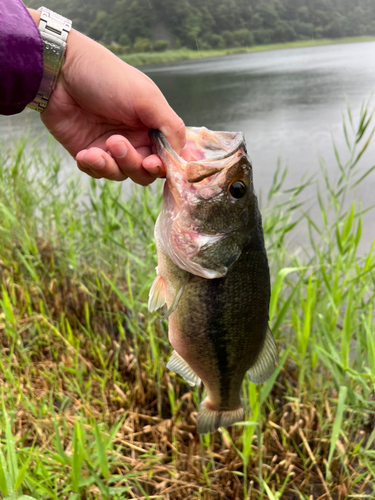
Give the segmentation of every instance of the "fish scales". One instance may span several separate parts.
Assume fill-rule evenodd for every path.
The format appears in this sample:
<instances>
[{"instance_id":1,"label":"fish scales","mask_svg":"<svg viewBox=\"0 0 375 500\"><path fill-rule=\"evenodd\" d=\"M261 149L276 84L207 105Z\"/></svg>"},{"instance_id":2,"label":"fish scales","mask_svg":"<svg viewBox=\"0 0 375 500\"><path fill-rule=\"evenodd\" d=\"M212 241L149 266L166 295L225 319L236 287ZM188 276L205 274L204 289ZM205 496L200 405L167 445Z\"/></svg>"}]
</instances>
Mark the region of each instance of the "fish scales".
<instances>
[{"instance_id":1,"label":"fish scales","mask_svg":"<svg viewBox=\"0 0 375 500\"><path fill-rule=\"evenodd\" d=\"M261 349L268 324L268 303L270 291L268 267L264 252L255 246L253 239L243 252L240 258L223 278L194 281L187 284L181 297L178 307L178 314L171 315L170 342L173 347L180 350L180 354L188 363L201 379L205 378L202 370L208 357L213 360L212 364L215 368L206 379L212 387L215 380L219 380L218 388L220 401L220 410L227 410L240 403L239 395L243 379L249 367L256 359Z\"/></svg>"},{"instance_id":2,"label":"fish scales","mask_svg":"<svg viewBox=\"0 0 375 500\"><path fill-rule=\"evenodd\" d=\"M149 309L154 311L165 302L168 308L169 322L169 339L174 351L167 366L181 375L192 385L204 382L207 394L198 416L198 433L214 432L220 425L226 426L243 419L243 411L240 394L243 379L247 371L251 380L260 384L272 374L278 359L277 350L268 326L268 314L270 295L270 279L260 214L252 183L252 172L242 135L230 133L218 133L196 128L188 130L188 144L199 149L184 152L186 160L175 154L159 131L150 136L167 168L167 174L162 211L154 228L158 255L158 275L150 291ZM191 164L191 154L199 157L190 170ZM208 152L205 159L205 140Z\"/></svg>"}]
</instances>

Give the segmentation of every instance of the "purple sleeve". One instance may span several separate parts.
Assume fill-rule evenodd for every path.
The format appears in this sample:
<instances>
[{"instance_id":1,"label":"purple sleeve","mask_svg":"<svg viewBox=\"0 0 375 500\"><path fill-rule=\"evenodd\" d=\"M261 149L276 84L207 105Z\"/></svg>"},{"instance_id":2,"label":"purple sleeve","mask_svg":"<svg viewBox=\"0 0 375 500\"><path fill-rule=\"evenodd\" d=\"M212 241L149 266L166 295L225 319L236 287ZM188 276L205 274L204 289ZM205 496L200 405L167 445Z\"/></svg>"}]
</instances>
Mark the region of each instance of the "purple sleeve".
<instances>
[{"instance_id":1,"label":"purple sleeve","mask_svg":"<svg viewBox=\"0 0 375 500\"><path fill-rule=\"evenodd\" d=\"M23 3L19 0L0 0L0 114L9 115L21 112L29 102L33 100L39 88L43 73L43 43L36 25Z\"/></svg>"}]
</instances>

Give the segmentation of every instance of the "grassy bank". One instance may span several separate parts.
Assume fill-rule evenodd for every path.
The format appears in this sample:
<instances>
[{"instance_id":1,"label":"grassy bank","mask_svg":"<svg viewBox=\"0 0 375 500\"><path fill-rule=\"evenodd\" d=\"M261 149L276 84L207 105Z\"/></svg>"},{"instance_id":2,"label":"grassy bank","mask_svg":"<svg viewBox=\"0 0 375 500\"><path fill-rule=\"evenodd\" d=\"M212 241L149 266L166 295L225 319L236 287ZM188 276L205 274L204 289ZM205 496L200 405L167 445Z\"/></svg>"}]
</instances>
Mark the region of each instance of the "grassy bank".
<instances>
[{"instance_id":1,"label":"grassy bank","mask_svg":"<svg viewBox=\"0 0 375 500\"><path fill-rule=\"evenodd\" d=\"M349 43L354 43L370 41L374 41L375 37L365 36L360 37L352 37L337 39L324 39L308 40L256 46L215 50L210 50L198 51L187 49L168 50L164 52L136 53L119 56L125 61L133 66L137 66L182 60L186 60L207 57L216 57L226 55L241 53L259 52L264 51L316 46Z\"/></svg>"},{"instance_id":2,"label":"grassy bank","mask_svg":"<svg viewBox=\"0 0 375 500\"><path fill-rule=\"evenodd\" d=\"M139 189L125 202L120 184L91 182L83 191L76 180L64 180L59 161L51 152L46 163L37 151L26 155L22 145L1 149L0 176L0 393L0 494L7 499L39 500L158 499L314 499L375 498L375 334L374 301L375 261L374 244L364 256L356 252L361 239L361 206L355 202L344 212L344 200L351 199L351 187L366 180L374 172L362 170L360 161L372 132L371 118L364 107L359 123L352 127L349 113L345 129L350 150L340 152L334 183L323 167L321 176L329 197L317 195L322 218L312 221L305 212L303 183L282 197L284 174L278 170L262 211L273 286L270 310L270 323L280 351L280 365L273 377L260 387L244 381L245 422L211 436L197 437L195 424L202 388L190 389L182 379L164 367L172 351L167 339L167 324L147 311L147 293L154 277L156 261L153 226L161 204L161 190ZM306 226L311 236L299 253L291 250L285 240L289 232Z\"/></svg>"}]
</instances>

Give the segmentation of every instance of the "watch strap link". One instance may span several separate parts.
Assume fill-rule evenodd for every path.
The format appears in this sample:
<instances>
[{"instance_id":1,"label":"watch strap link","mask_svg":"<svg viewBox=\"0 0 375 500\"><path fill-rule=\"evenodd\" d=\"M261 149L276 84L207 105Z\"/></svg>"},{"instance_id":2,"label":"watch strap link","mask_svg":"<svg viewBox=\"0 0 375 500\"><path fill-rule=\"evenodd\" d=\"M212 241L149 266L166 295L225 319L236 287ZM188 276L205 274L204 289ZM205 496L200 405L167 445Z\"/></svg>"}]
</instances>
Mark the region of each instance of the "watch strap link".
<instances>
[{"instance_id":1,"label":"watch strap link","mask_svg":"<svg viewBox=\"0 0 375 500\"><path fill-rule=\"evenodd\" d=\"M64 62L64 58L67 38L72 25L71 21L58 14L55 13L44 7L40 7L41 16L38 28L41 34L43 42L43 51L44 67L42 80L37 94L31 103L28 104L28 107L42 113L47 106L51 94L53 90L60 70Z\"/></svg>"}]
</instances>

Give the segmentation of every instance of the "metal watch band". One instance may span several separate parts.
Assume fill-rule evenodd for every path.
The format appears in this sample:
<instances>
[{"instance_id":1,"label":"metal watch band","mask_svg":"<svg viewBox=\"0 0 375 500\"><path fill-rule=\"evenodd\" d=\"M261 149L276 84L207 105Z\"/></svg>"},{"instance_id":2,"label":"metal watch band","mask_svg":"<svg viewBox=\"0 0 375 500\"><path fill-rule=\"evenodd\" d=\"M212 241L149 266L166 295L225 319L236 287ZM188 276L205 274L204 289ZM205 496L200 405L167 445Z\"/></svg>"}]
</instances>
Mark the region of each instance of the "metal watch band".
<instances>
[{"instance_id":1,"label":"metal watch band","mask_svg":"<svg viewBox=\"0 0 375 500\"><path fill-rule=\"evenodd\" d=\"M64 62L64 57L66 46L66 40L72 25L71 21L63 17L44 7L40 7L41 16L38 28L41 34L44 48L43 51L44 67L42 80L37 94L31 103L26 106L39 112L43 112L47 106L51 94L53 90L60 70Z\"/></svg>"}]
</instances>

